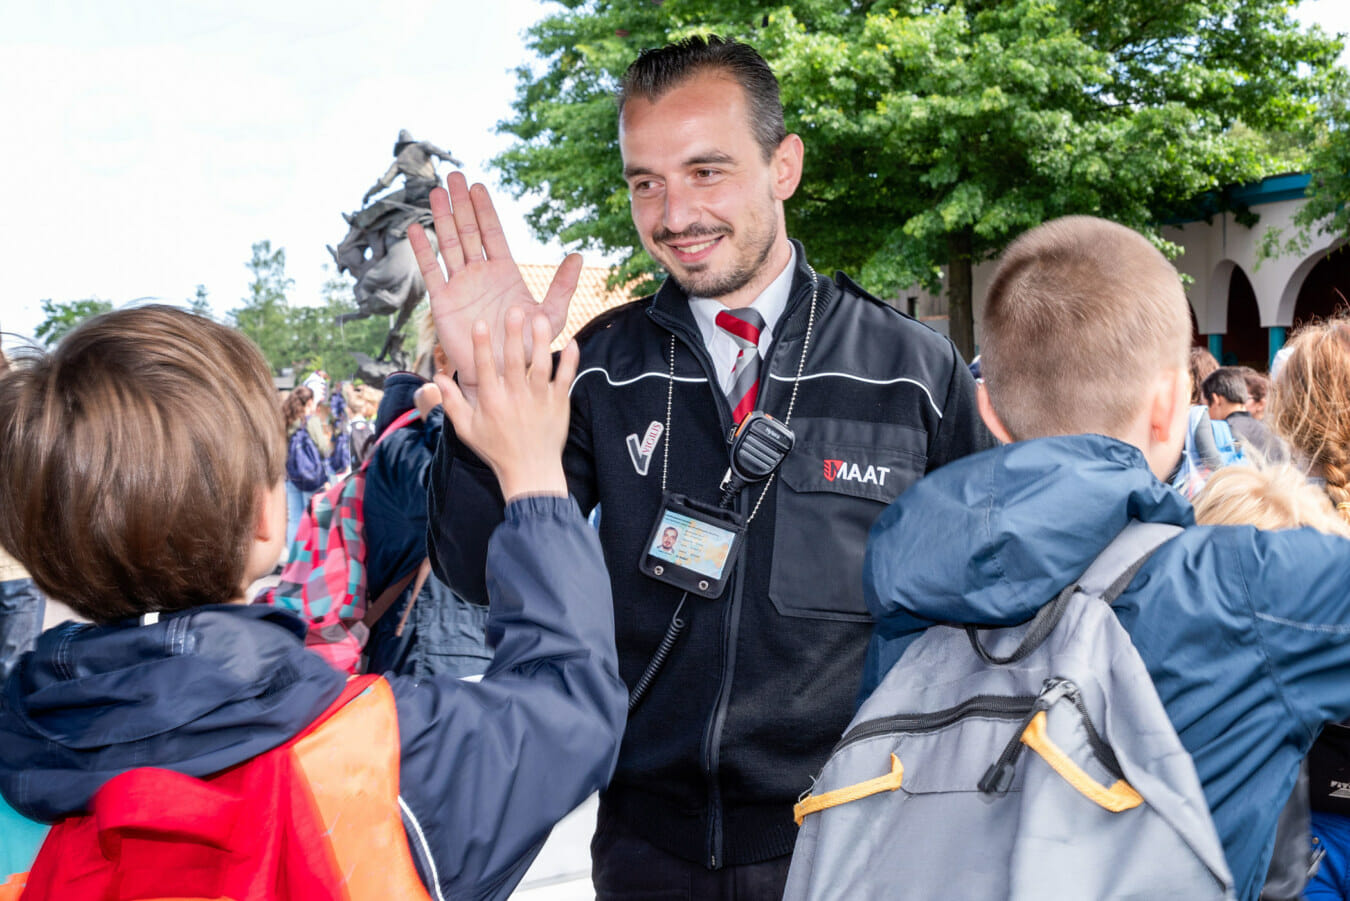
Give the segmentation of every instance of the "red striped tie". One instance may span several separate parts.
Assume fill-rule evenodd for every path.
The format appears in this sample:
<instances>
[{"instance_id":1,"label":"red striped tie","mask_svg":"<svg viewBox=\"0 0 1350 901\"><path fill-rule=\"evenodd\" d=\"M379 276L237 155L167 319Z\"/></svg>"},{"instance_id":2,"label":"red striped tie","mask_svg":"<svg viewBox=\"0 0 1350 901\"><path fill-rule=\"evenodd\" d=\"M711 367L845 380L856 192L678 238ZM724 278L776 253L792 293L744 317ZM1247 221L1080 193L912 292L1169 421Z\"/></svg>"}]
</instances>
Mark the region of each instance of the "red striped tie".
<instances>
[{"instance_id":1,"label":"red striped tie","mask_svg":"<svg viewBox=\"0 0 1350 901\"><path fill-rule=\"evenodd\" d=\"M730 335L740 349L732 371L732 381L727 393L733 408L733 420L738 423L755 408L757 398L760 363L758 344L764 321L761 315L752 308L719 311L715 319L716 325Z\"/></svg>"}]
</instances>

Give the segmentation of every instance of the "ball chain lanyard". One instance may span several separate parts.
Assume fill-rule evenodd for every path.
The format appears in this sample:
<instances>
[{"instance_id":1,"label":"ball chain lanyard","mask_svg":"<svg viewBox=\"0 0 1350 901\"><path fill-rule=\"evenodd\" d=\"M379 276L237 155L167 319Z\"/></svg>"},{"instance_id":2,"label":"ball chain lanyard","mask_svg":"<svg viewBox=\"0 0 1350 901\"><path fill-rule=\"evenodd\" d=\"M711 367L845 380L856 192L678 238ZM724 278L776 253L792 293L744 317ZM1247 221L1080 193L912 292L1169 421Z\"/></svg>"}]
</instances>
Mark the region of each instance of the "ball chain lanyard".
<instances>
[{"instance_id":1,"label":"ball chain lanyard","mask_svg":"<svg viewBox=\"0 0 1350 901\"><path fill-rule=\"evenodd\" d=\"M629 715L639 705L669 656L686 623L681 614L690 593L687 589L682 595L664 635L643 673L630 691L628 702ZM817 272L807 263L807 267L812 279L812 293L807 324L784 425L790 426L814 326L819 288ZM661 486L663 497L669 497L667 489L669 455L675 376L676 337L673 333L670 338L667 400ZM755 517L772 484L776 471L769 476L744 526L748 526Z\"/></svg>"},{"instance_id":2,"label":"ball chain lanyard","mask_svg":"<svg viewBox=\"0 0 1350 901\"><path fill-rule=\"evenodd\" d=\"M788 408L783 422L785 426L790 426L807 355L812 336L817 307L818 289L818 275L808 262L806 266L812 278L812 292L807 325ZM663 462L661 487L663 494L667 491L667 479L673 404L673 387L675 383L675 365L676 339L673 333L670 338L667 406L664 433ZM745 524L747 527L755 517L776 476L776 472L769 476Z\"/></svg>"}]
</instances>

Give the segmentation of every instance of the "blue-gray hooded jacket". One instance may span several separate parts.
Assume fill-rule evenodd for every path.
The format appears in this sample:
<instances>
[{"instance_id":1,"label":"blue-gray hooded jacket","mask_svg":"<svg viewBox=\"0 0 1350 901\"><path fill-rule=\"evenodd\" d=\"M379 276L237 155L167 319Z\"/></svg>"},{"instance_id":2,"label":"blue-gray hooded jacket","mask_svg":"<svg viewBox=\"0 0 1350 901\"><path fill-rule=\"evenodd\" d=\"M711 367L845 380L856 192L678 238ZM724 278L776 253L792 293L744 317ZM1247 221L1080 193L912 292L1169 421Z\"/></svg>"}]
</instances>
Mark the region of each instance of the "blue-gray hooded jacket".
<instances>
[{"instance_id":1,"label":"blue-gray hooded jacket","mask_svg":"<svg viewBox=\"0 0 1350 901\"><path fill-rule=\"evenodd\" d=\"M413 858L433 897L504 898L517 883L554 822L610 779L626 716L626 689L618 677L610 593L597 538L570 499L536 497L514 501L491 539L487 566L491 610L488 636L497 653L480 683L392 677L401 749L399 784ZM214 606L166 616L154 625L66 626L49 631L9 678L0 701L0 794L29 818L49 821L85 810L94 792L112 776L136 766L160 766L201 777L234 765L287 741L327 707L342 689L343 677L302 646L303 623L272 607Z\"/></svg>"},{"instance_id":2,"label":"blue-gray hooded jacket","mask_svg":"<svg viewBox=\"0 0 1350 901\"><path fill-rule=\"evenodd\" d=\"M877 624L862 685L866 695L922 629L939 622L1009 625L1024 621L1075 579L1131 518L1190 527L1155 553L1113 607L1135 643L1184 746L1192 755L1241 898L1256 899L1268 866L1278 814L1290 792L1300 763L1323 724L1350 717L1350 542L1306 529L1265 533L1249 527L1197 527L1189 503L1154 477L1138 449L1110 438L1087 435L1020 442L956 461L924 478L887 509L872 530L865 563L864 590Z\"/></svg>"}]
</instances>

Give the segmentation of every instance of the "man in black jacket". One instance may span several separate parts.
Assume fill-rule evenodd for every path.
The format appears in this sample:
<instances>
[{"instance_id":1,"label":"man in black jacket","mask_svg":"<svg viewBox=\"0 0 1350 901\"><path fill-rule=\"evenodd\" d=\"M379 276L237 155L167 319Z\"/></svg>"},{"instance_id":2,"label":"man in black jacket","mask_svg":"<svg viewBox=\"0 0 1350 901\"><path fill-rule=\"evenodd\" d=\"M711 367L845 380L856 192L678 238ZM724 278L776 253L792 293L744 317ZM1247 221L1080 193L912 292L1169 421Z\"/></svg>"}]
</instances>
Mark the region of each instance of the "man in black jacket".
<instances>
[{"instance_id":1,"label":"man in black jacket","mask_svg":"<svg viewBox=\"0 0 1350 901\"><path fill-rule=\"evenodd\" d=\"M845 276L819 277L785 230L783 205L801 179L803 142L785 132L776 79L762 58L746 45L714 38L693 38L643 55L629 68L620 93L620 142L635 224L644 246L671 274L657 294L602 315L579 335L582 359L572 393L572 420L564 460L570 489L584 510L601 506L600 532L614 593L621 674L634 693L618 770L602 799L592 851L595 888L599 898L780 898L795 834L790 808L850 719L871 624L862 596L861 565L868 528L889 502L925 472L992 443L976 412L972 379L951 342L865 293ZM431 198L446 277L420 229L410 235L432 298L441 343L468 392L470 326L477 318L499 323L509 307L532 303L507 250L487 193L455 173L448 179L449 199L438 189ZM749 409L767 412L793 430L797 443L772 477L737 493L731 505L745 526L741 556L715 600L671 584L650 554L671 520L670 494L715 506L728 464L728 435ZM465 598L483 597L486 541L502 510L492 476L447 429L431 475L431 535L436 569ZM566 260L541 308L560 329L580 263ZM673 634L668 656L656 651Z\"/></svg>"}]
</instances>

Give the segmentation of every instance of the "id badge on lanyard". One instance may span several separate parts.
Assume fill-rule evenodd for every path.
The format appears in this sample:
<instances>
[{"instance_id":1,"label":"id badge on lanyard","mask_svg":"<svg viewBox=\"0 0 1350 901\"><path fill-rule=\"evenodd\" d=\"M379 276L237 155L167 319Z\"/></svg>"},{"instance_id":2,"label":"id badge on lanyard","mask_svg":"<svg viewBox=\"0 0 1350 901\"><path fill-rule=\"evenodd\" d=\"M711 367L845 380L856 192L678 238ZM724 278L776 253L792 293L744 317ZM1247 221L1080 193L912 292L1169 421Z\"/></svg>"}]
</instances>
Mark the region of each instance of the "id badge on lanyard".
<instances>
[{"instance_id":1,"label":"id badge on lanyard","mask_svg":"<svg viewBox=\"0 0 1350 901\"><path fill-rule=\"evenodd\" d=\"M711 599L719 597L725 588L742 548L745 529L744 517L734 511L705 504L678 494L666 492L639 564L640 571L652 578L693 594Z\"/></svg>"}]
</instances>

